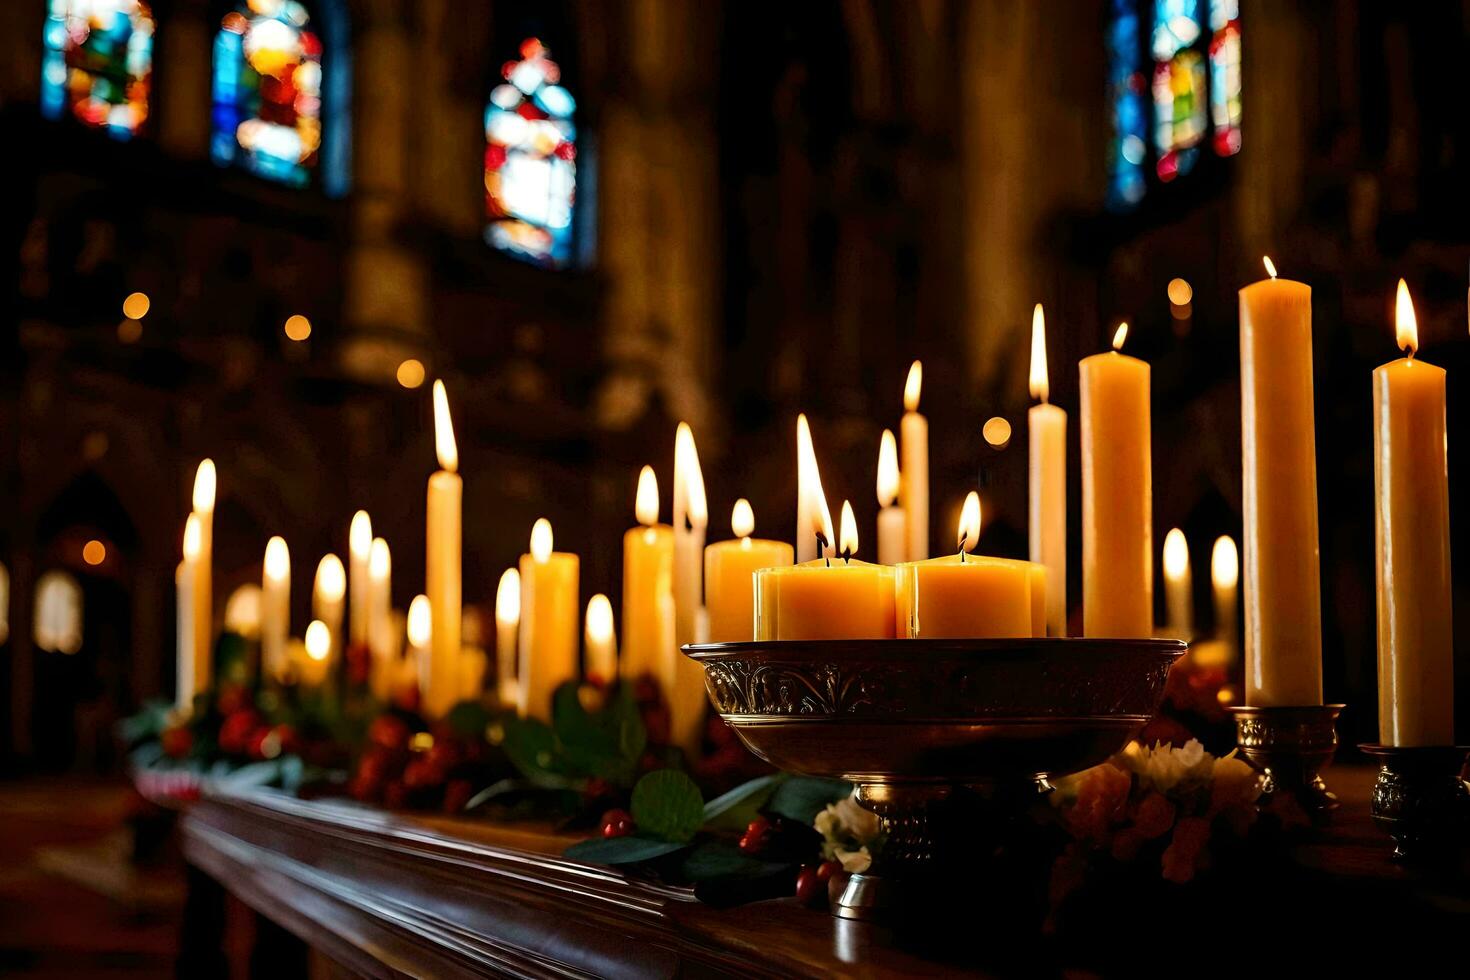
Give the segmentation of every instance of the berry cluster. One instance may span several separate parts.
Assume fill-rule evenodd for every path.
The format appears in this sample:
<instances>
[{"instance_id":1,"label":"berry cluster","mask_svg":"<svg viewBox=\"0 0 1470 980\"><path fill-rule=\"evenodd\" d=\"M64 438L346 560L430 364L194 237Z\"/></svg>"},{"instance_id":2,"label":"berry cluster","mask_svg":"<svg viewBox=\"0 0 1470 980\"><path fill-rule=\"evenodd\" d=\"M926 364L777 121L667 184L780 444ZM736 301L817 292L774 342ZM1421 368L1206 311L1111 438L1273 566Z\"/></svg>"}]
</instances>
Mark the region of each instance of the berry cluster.
<instances>
[{"instance_id":1,"label":"berry cluster","mask_svg":"<svg viewBox=\"0 0 1470 980\"><path fill-rule=\"evenodd\" d=\"M391 808L437 808L449 814L462 811L474 792L474 772L484 762L485 745L482 740L462 738L447 730L415 731L404 717L390 713L378 716L369 727L367 743L349 784L350 794L359 801L380 803Z\"/></svg>"}]
</instances>

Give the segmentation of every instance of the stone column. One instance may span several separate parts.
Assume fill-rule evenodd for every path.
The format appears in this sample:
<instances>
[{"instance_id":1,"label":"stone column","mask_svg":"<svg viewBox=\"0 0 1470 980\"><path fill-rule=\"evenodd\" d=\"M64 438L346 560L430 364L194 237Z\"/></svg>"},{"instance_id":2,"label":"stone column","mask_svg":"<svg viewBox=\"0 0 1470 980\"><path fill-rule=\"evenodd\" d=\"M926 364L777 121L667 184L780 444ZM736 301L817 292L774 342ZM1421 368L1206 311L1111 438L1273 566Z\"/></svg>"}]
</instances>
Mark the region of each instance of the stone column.
<instances>
[{"instance_id":1,"label":"stone column","mask_svg":"<svg viewBox=\"0 0 1470 980\"><path fill-rule=\"evenodd\" d=\"M202 160L208 157L211 121L213 41L220 24L210 18L210 5L203 0L173 0L155 36L152 120L159 144L169 155L186 160Z\"/></svg>"}]
</instances>

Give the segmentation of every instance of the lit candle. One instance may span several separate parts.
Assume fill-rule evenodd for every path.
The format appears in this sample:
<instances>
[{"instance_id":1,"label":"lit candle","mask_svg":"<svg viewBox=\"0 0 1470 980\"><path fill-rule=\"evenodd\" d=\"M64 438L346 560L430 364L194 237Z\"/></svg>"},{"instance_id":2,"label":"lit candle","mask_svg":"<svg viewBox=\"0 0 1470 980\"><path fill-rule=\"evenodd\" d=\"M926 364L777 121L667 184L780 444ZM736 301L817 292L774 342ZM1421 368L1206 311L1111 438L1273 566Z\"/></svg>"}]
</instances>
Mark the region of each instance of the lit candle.
<instances>
[{"instance_id":1,"label":"lit candle","mask_svg":"<svg viewBox=\"0 0 1470 980\"><path fill-rule=\"evenodd\" d=\"M346 587L346 574L341 560L334 554L329 553L322 558L317 567L313 590L313 618L322 622L328 630L329 642L329 661L334 662L342 655L342 633Z\"/></svg>"},{"instance_id":2,"label":"lit candle","mask_svg":"<svg viewBox=\"0 0 1470 980\"><path fill-rule=\"evenodd\" d=\"M277 535L269 539L265 552L260 605L260 632L262 671L265 680L277 684L283 683L291 672L287 654L290 613L290 556L286 541Z\"/></svg>"},{"instance_id":3,"label":"lit candle","mask_svg":"<svg viewBox=\"0 0 1470 980\"><path fill-rule=\"evenodd\" d=\"M427 496L426 591L432 615L430 670L421 676L424 712L431 717L441 716L453 706L461 689L461 619L462 479L457 473L458 453L443 380L436 380L433 387L436 451L440 468L429 479Z\"/></svg>"},{"instance_id":4,"label":"lit candle","mask_svg":"<svg viewBox=\"0 0 1470 980\"><path fill-rule=\"evenodd\" d=\"M673 743L692 755L697 752L704 728L704 718L708 708L702 666L682 655L680 648L685 644L701 642L708 631L703 595L703 555L708 517L704 482L692 431L686 423L680 423L676 434L673 499L673 571L676 647L665 652L667 667L662 678L670 710L670 732Z\"/></svg>"},{"instance_id":5,"label":"lit candle","mask_svg":"<svg viewBox=\"0 0 1470 980\"><path fill-rule=\"evenodd\" d=\"M328 659L331 653L332 641L331 635L326 624L319 620L313 620L305 630L303 651L305 655L296 665L298 681L303 687L314 688L320 687L325 681L328 669Z\"/></svg>"},{"instance_id":6,"label":"lit candle","mask_svg":"<svg viewBox=\"0 0 1470 980\"><path fill-rule=\"evenodd\" d=\"M360 510L354 514L350 524L349 537L349 556L347 565L348 581L348 645L354 647L368 644L371 615L370 606L371 585L370 574L371 547L373 536L370 518L366 511Z\"/></svg>"},{"instance_id":7,"label":"lit candle","mask_svg":"<svg viewBox=\"0 0 1470 980\"><path fill-rule=\"evenodd\" d=\"M1162 562L1165 588L1166 612L1166 630L1168 635L1188 639L1193 633L1193 600L1192 574L1187 541L1182 530L1176 527L1169 531L1164 541Z\"/></svg>"},{"instance_id":8,"label":"lit candle","mask_svg":"<svg viewBox=\"0 0 1470 980\"><path fill-rule=\"evenodd\" d=\"M1153 602L1150 413L1150 369L1148 363L1119 353L1127 334L1127 324L1122 324L1115 333L1112 351L1084 358L1080 363L1084 635L1092 637L1147 637L1153 634Z\"/></svg>"},{"instance_id":9,"label":"lit candle","mask_svg":"<svg viewBox=\"0 0 1470 980\"><path fill-rule=\"evenodd\" d=\"M675 648L673 583L674 535L670 526L658 524L659 504L657 481L653 468L645 465L640 473L635 500L635 511L639 525L628 530L623 536L623 641L620 668L623 678L632 680L645 675L661 677L670 650Z\"/></svg>"},{"instance_id":10,"label":"lit candle","mask_svg":"<svg viewBox=\"0 0 1470 980\"><path fill-rule=\"evenodd\" d=\"M927 419L918 412L922 379L922 365L917 359L912 364L906 380L904 395L905 413L901 421L900 432L902 440L902 501L907 523L907 560L914 561L929 558L929 463Z\"/></svg>"},{"instance_id":11,"label":"lit candle","mask_svg":"<svg viewBox=\"0 0 1470 980\"><path fill-rule=\"evenodd\" d=\"M176 705L182 711L191 711L195 695L200 691L196 679L198 675L197 635L192 622L195 612L194 589L194 574L198 564L200 541L199 515L191 513L186 520L182 549L183 557L176 570L177 634L176 679Z\"/></svg>"},{"instance_id":12,"label":"lit candle","mask_svg":"<svg viewBox=\"0 0 1470 980\"><path fill-rule=\"evenodd\" d=\"M1042 306L1038 304L1034 308L1030 373L1030 394L1040 402L1028 410L1029 450L1029 530L1030 560L1044 566L1046 601L1046 635L1066 636L1066 553L1066 445L1067 413L1061 407L1049 404L1049 380L1046 357L1044 316Z\"/></svg>"},{"instance_id":13,"label":"lit candle","mask_svg":"<svg viewBox=\"0 0 1470 980\"><path fill-rule=\"evenodd\" d=\"M1033 636L1040 622L1033 623L1032 563L968 555L977 542L981 517L979 496L973 490L965 499L958 527L958 554L898 565L895 583L898 636L912 638L1016 638ZM1036 582L1044 589L1044 579L1037 575Z\"/></svg>"},{"instance_id":14,"label":"lit candle","mask_svg":"<svg viewBox=\"0 0 1470 980\"><path fill-rule=\"evenodd\" d=\"M550 722L553 692L558 685L577 676L578 652L578 615L579 559L576 554L553 551L553 532L549 520L537 519L531 534L529 553L522 556L519 565L522 600L519 653L521 712L526 716Z\"/></svg>"},{"instance_id":15,"label":"lit candle","mask_svg":"<svg viewBox=\"0 0 1470 980\"><path fill-rule=\"evenodd\" d=\"M590 681L601 684L610 683L617 675L617 647L613 614L610 601L606 595L599 593L592 596L588 603L585 616L585 674Z\"/></svg>"},{"instance_id":16,"label":"lit candle","mask_svg":"<svg viewBox=\"0 0 1470 980\"><path fill-rule=\"evenodd\" d=\"M877 495L880 508L877 521L878 557L879 564L894 565L906 560L907 550L905 510L896 504L901 488L901 478L898 462L896 440L891 430L885 429L881 436L877 475Z\"/></svg>"},{"instance_id":17,"label":"lit candle","mask_svg":"<svg viewBox=\"0 0 1470 980\"><path fill-rule=\"evenodd\" d=\"M1416 359L1418 341L1416 319L1405 281L1399 280L1397 298L1397 340L1407 356L1373 370L1376 521L1379 712L1380 742L1398 746L1445 746L1454 745L1452 606L1447 472L1446 371Z\"/></svg>"},{"instance_id":18,"label":"lit candle","mask_svg":"<svg viewBox=\"0 0 1470 980\"><path fill-rule=\"evenodd\" d=\"M1271 278L1247 286L1239 291L1242 405L1245 592L1246 704L1254 706L1298 706L1322 703L1321 616L1311 331L1311 290L1306 284L1278 279L1269 259L1264 260Z\"/></svg>"},{"instance_id":19,"label":"lit candle","mask_svg":"<svg viewBox=\"0 0 1470 980\"><path fill-rule=\"evenodd\" d=\"M793 547L785 542L752 538L755 522L752 508L746 499L740 498L732 509L731 526L736 539L713 543L705 549L705 574L709 621L709 641L714 642L750 641L755 637L754 595L754 575L759 569L780 566L790 566L793 561Z\"/></svg>"},{"instance_id":20,"label":"lit candle","mask_svg":"<svg viewBox=\"0 0 1470 980\"><path fill-rule=\"evenodd\" d=\"M392 629L391 584L391 552L385 538L374 538L371 544L369 562L369 617L368 640L371 653L370 685L375 697L386 702L391 696L393 681L393 654L390 634Z\"/></svg>"},{"instance_id":21,"label":"lit candle","mask_svg":"<svg viewBox=\"0 0 1470 980\"><path fill-rule=\"evenodd\" d=\"M416 693L421 702L423 691L431 666L433 618L431 603L427 596L420 594L411 601L405 621L405 632L409 649L405 659L412 667L410 674L416 681Z\"/></svg>"},{"instance_id":22,"label":"lit candle","mask_svg":"<svg viewBox=\"0 0 1470 980\"><path fill-rule=\"evenodd\" d=\"M517 656L518 633L521 607L521 589L520 574L517 568L509 568L504 571L498 583L495 607L497 696L502 706L519 704L519 686Z\"/></svg>"},{"instance_id":23,"label":"lit candle","mask_svg":"<svg viewBox=\"0 0 1470 980\"><path fill-rule=\"evenodd\" d=\"M1237 622L1238 606L1239 555L1235 541L1230 536L1220 536L1214 544L1211 561L1211 579L1214 598L1216 639L1222 643L1224 658L1227 662L1234 661L1239 639Z\"/></svg>"},{"instance_id":24,"label":"lit candle","mask_svg":"<svg viewBox=\"0 0 1470 980\"><path fill-rule=\"evenodd\" d=\"M213 685L213 636L212 541L213 514L216 500L216 470L212 460L205 458L198 466L192 494L193 513L197 516L198 551L192 567L191 586L193 603L192 622L195 637L193 685L196 692L208 691Z\"/></svg>"}]
</instances>

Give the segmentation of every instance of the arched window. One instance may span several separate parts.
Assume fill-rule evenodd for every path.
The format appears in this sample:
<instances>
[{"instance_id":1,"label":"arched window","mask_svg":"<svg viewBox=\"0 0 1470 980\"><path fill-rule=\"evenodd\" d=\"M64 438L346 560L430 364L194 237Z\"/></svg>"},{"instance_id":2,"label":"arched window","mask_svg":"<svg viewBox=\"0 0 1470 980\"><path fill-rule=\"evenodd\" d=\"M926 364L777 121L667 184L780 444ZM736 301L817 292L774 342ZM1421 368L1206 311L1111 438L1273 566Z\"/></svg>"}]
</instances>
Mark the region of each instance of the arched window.
<instances>
[{"instance_id":1,"label":"arched window","mask_svg":"<svg viewBox=\"0 0 1470 980\"><path fill-rule=\"evenodd\" d=\"M104 129L110 136L126 140L138 133L148 117L152 69L154 22L149 4L140 0L51 0L45 25L40 109L43 115L55 119L69 115L87 125Z\"/></svg>"},{"instance_id":2,"label":"arched window","mask_svg":"<svg viewBox=\"0 0 1470 980\"><path fill-rule=\"evenodd\" d=\"M69 654L78 653L83 640L82 590L74 577L64 571L52 570L43 574L37 581L34 614L34 641L42 651Z\"/></svg>"},{"instance_id":3,"label":"arched window","mask_svg":"<svg viewBox=\"0 0 1470 980\"><path fill-rule=\"evenodd\" d=\"M564 268L572 262L576 189L577 135L573 119L576 106L573 96L561 83L561 70L541 41L531 37L520 44L520 59L507 62L500 71L505 81L492 88L485 114L486 145L484 171L488 223L484 234L488 243L507 254L551 268Z\"/></svg>"},{"instance_id":4,"label":"arched window","mask_svg":"<svg viewBox=\"0 0 1470 980\"><path fill-rule=\"evenodd\" d=\"M345 192L345 92L347 65L331 60L336 48L320 30L306 5L296 0L242 0L222 18L213 53L213 112L211 156L221 166L238 165L260 177L295 187L307 187L318 173L329 195Z\"/></svg>"}]
</instances>

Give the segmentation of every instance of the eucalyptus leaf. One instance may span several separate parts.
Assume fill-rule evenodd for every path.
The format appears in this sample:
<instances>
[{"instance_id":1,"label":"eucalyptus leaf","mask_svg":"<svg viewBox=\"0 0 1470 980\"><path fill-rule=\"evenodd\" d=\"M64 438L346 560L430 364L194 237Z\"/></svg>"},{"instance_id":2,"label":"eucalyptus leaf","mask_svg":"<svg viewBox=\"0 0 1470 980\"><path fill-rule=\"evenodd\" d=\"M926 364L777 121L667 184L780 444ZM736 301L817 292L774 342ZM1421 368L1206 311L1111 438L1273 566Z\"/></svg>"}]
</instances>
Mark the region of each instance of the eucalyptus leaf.
<instances>
[{"instance_id":1,"label":"eucalyptus leaf","mask_svg":"<svg viewBox=\"0 0 1470 980\"><path fill-rule=\"evenodd\" d=\"M710 829L743 830L758 814L765 805L781 782L786 778L784 774L772 774L751 780L706 803L703 814L705 826Z\"/></svg>"},{"instance_id":2,"label":"eucalyptus leaf","mask_svg":"<svg viewBox=\"0 0 1470 980\"><path fill-rule=\"evenodd\" d=\"M445 717L445 723L456 735L467 738L480 739L491 720L491 714L485 706L477 701L462 701L452 707Z\"/></svg>"},{"instance_id":3,"label":"eucalyptus leaf","mask_svg":"<svg viewBox=\"0 0 1470 980\"><path fill-rule=\"evenodd\" d=\"M555 774L556 740L551 728L544 723L534 719L511 719L507 721L503 747L512 764L530 779Z\"/></svg>"},{"instance_id":4,"label":"eucalyptus leaf","mask_svg":"<svg viewBox=\"0 0 1470 980\"><path fill-rule=\"evenodd\" d=\"M772 795L766 809L770 812L807 825L812 823L816 815L824 810L827 805L836 803L852 794L852 784L844 780L800 776L790 778L780 784Z\"/></svg>"},{"instance_id":5,"label":"eucalyptus leaf","mask_svg":"<svg viewBox=\"0 0 1470 980\"><path fill-rule=\"evenodd\" d=\"M684 859L681 870L686 879L695 882L726 878L757 878L791 869L791 864L763 860L743 854L735 845L725 841L713 841L696 846Z\"/></svg>"},{"instance_id":6,"label":"eucalyptus leaf","mask_svg":"<svg viewBox=\"0 0 1470 980\"><path fill-rule=\"evenodd\" d=\"M679 770L665 769L647 773L634 788L631 800L631 815L640 831L667 841L688 841L697 833L703 823L704 808L701 794L697 786L689 776Z\"/></svg>"},{"instance_id":7,"label":"eucalyptus leaf","mask_svg":"<svg viewBox=\"0 0 1470 980\"><path fill-rule=\"evenodd\" d=\"M564 856L570 859L594 864L619 865L638 863L667 855L686 847L684 843L651 839L643 836L625 836L612 838L594 838L574 844L564 852Z\"/></svg>"}]
</instances>

